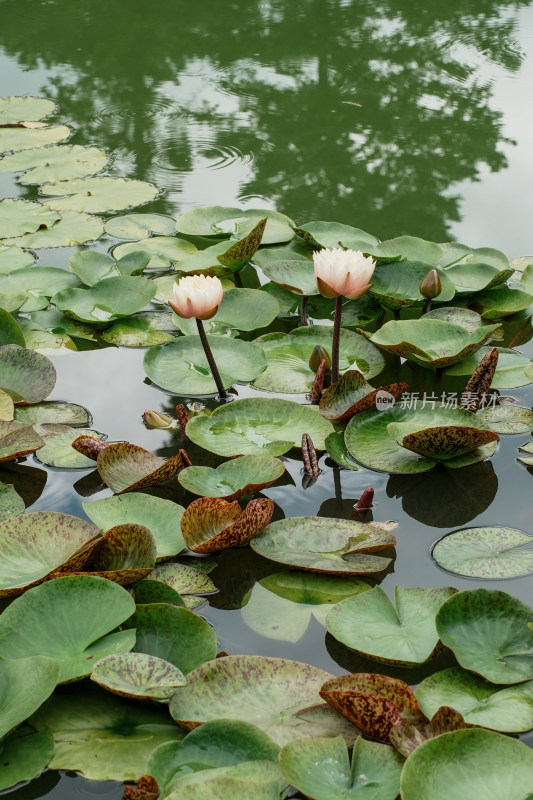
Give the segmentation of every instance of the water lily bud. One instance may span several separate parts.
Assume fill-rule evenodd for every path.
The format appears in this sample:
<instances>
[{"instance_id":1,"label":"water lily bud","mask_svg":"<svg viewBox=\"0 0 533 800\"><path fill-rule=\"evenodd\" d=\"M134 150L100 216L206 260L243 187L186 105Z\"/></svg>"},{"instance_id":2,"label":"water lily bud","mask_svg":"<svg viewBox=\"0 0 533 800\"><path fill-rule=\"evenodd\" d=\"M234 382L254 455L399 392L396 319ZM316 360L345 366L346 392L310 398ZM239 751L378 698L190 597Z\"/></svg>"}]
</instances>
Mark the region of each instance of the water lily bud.
<instances>
[{"instance_id":1,"label":"water lily bud","mask_svg":"<svg viewBox=\"0 0 533 800\"><path fill-rule=\"evenodd\" d=\"M341 296L351 299L356 299L362 296L371 286L369 282L376 265L373 259L364 255L362 251L344 250L339 248L329 249L325 248L313 253L315 278L319 291L323 296L331 298Z\"/></svg>"},{"instance_id":2,"label":"water lily bud","mask_svg":"<svg viewBox=\"0 0 533 800\"><path fill-rule=\"evenodd\" d=\"M161 429L173 427L175 424L175 420L170 415L152 410L146 409L143 415L144 423L148 429Z\"/></svg>"},{"instance_id":3,"label":"water lily bud","mask_svg":"<svg viewBox=\"0 0 533 800\"><path fill-rule=\"evenodd\" d=\"M323 359L326 363L326 370L329 370L331 366L331 359L329 354L325 348L321 345L316 345L309 359L309 366L312 371L316 373Z\"/></svg>"},{"instance_id":4,"label":"water lily bud","mask_svg":"<svg viewBox=\"0 0 533 800\"><path fill-rule=\"evenodd\" d=\"M171 307L181 318L194 318L206 321L215 315L222 300L223 294L223 288L220 278L202 275L194 275L181 278L178 283L173 284L173 299L168 302Z\"/></svg>"},{"instance_id":5,"label":"water lily bud","mask_svg":"<svg viewBox=\"0 0 533 800\"><path fill-rule=\"evenodd\" d=\"M186 405L189 410L189 418L201 414L207 416L211 416L211 412L205 405L200 402L191 402Z\"/></svg>"},{"instance_id":6,"label":"water lily bud","mask_svg":"<svg viewBox=\"0 0 533 800\"><path fill-rule=\"evenodd\" d=\"M427 273L420 284L419 290L423 297L430 300L436 298L441 293L442 289L440 278L436 269L430 269Z\"/></svg>"}]
</instances>

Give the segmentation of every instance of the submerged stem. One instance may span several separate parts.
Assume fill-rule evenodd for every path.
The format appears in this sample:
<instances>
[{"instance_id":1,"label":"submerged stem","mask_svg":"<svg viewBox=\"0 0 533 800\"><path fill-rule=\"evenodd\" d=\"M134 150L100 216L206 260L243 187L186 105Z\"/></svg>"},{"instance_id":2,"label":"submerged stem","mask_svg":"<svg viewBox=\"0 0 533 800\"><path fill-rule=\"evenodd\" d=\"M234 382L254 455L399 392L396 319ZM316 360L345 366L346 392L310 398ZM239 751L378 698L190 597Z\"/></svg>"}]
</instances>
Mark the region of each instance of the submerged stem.
<instances>
[{"instance_id":1,"label":"submerged stem","mask_svg":"<svg viewBox=\"0 0 533 800\"><path fill-rule=\"evenodd\" d=\"M196 319L197 328L212 375L216 384L219 396L223 399L227 399L228 396L225 390L221 380L220 374L216 365L205 331L202 320Z\"/></svg>"},{"instance_id":2,"label":"submerged stem","mask_svg":"<svg viewBox=\"0 0 533 800\"><path fill-rule=\"evenodd\" d=\"M333 331L332 352L331 382L332 384L339 380L339 355L340 335L342 312L342 296L336 296L334 323Z\"/></svg>"}]
</instances>

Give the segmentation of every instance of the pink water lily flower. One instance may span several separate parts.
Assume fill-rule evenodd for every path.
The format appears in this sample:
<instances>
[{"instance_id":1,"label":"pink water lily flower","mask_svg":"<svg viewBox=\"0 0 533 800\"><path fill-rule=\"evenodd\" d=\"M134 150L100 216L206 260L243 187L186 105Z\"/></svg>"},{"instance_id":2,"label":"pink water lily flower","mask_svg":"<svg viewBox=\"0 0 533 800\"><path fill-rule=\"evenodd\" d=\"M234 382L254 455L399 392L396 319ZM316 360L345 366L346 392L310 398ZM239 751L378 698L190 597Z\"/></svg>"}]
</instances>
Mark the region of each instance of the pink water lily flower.
<instances>
[{"instance_id":1,"label":"pink water lily flower","mask_svg":"<svg viewBox=\"0 0 533 800\"><path fill-rule=\"evenodd\" d=\"M325 249L313 253L315 279L319 290L322 295L329 298L342 296L348 299L356 299L362 296L372 285L370 281L376 265L372 258L364 255L361 251L345 250L339 248Z\"/></svg>"},{"instance_id":2,"label":"pink water lily flower","mask_svg":"<svg viewBox=\"0 0 533 800\"><path fill-rule=\"evenodd\" d=\"M201 320L208 320L215 315L222 300L223 294L223 288L220 278L202 275L194 275L181 278L178 283L173 284L173 299L168 302L171 307L181 318L195 318Z\"/></svg>"}]
</instances>

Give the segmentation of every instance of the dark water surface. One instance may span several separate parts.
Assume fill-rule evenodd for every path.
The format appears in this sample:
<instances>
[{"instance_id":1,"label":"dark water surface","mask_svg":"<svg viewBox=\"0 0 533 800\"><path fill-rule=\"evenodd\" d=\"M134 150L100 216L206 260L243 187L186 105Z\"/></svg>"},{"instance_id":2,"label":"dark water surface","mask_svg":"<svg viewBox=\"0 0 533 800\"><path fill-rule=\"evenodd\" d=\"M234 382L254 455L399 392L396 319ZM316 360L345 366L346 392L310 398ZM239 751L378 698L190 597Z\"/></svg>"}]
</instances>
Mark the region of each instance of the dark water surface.
<instances>
[{"instance_id":1,"label":"dark water surface","mask_svg":"<svg viewBox=\"0 0 533 800\"><path fill-rule=\"evenodd\" d=\"M38 94L58 101L53 120L74 126L73 143L104 146L113 159L108 173L152 181L162 190L159 199L141 209L175 215L195 206L216 204L277 208L300 223L321 219L353 224L382 238L408 233L438 241L452 240L502 249L510 258L532 253L533 181L533 128L529 103L533 88L533 8L531 2L498 3L493 0L442 3L435 0L336 0L199 2L120 0L0 0L0 95ZM362 469L356 472L334 468L322 457L323 474L311 489L301 490L301 462L292 451L285 465L293 481L264 491L277 503L276 516L317 515L347 518L364 487L375 487L375 520L398 520L396 560L381 584L390 592L394 585L498 588L532 603L532 577L490 582L462 579L439 568L430 557L431 544L450 530L475 525L505 525L531 532L533 474L516 460L518 448L529 436L503 436L495 459L463 470L435 470L422 476L391 476ZM115 440L126 439L168 457L180 443L175 433L145 430L140 416L145 408L172 410L183 398L171 398L143 381L142 350L108 350L52 353L59 377L52 398L86 405L93 415L93 426ZM241 610L256 580L280 569L247 549L219 554L212 578L221 591L199 610L215 627L221 651L282 656L311 663L331 671L383 671L415 683L437 668L406 670L365 660L333 640L313 617L298 642L260 636L247 626ZM85 517L80 503L110 495L109 490L90 496L97 483L89 472L47 469L35 461L35 484L47 482L31 510L54 509ZM121 796L119 785L93 783L51 772L11 794L13 799ZM35 197L35 189L20 186L9 173L0 175L0 196ZM71 249L41 251L40 264L66 267ZM506 391L530 407L531 388ZM192 498L177 486L171 497L185 504ZM112 241L103 237L95 247L105 251ZM241 397L261 393L239 386ZM167 487L154 492L169 497Z\"/></svg>"}]
</instances>

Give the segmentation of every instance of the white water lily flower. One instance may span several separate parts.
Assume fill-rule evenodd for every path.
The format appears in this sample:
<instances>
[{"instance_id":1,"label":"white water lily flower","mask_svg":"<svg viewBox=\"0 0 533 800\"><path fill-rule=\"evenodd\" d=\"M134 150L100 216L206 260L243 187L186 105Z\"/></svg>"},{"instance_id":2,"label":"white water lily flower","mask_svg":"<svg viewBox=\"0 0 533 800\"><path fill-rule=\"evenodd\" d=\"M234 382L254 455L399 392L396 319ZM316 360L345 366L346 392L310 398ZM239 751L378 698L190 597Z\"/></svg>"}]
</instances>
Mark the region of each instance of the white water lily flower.
<instances>
[{"instance_id":1,"label":"white water lily flower","mask_svg":"<svg viewBox=\"0 0 533 800\"><path fill-rule=\"evenodd\" d=\"M194 318L206 321L215 315L222 300L223 294L223 288L220 278L202 275L194 275L181 278L178 283L173 284L173 300L168 302L171 307L181 318Z\"/></svg>"},{"instance_id":2,"label":"white water lily flower","mask_svg":"<svg viewBox=\"0 0 533 800\"><path fill-rule=\"evenodd\" d=\"M315 279L319 290L322 295L329 298L343 296L349 299L356 299L363 295L372 285L369 281L372 276L376 265L373 259L364 255L361 251L345 250L339 248L325 249L313 253Z\"/></svg>"}]
</instances>

